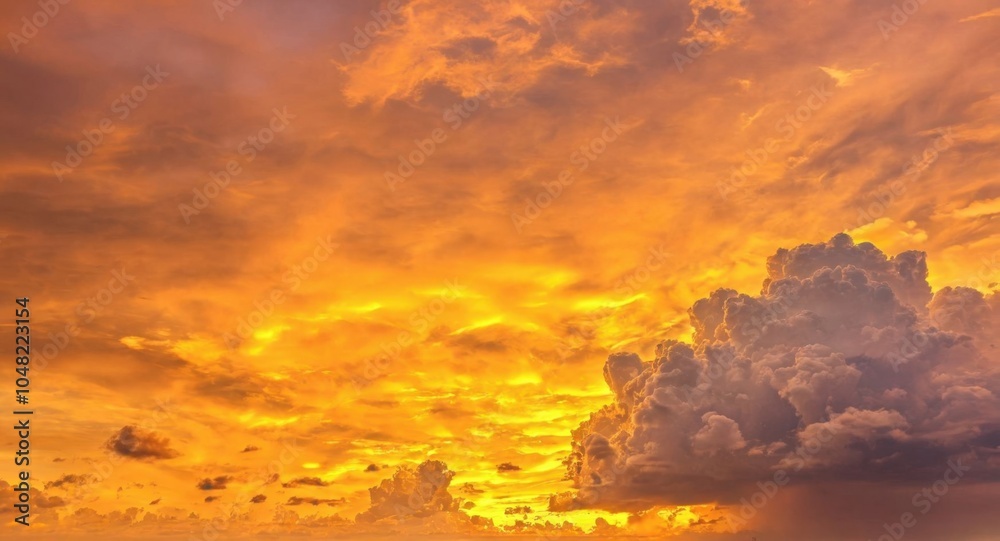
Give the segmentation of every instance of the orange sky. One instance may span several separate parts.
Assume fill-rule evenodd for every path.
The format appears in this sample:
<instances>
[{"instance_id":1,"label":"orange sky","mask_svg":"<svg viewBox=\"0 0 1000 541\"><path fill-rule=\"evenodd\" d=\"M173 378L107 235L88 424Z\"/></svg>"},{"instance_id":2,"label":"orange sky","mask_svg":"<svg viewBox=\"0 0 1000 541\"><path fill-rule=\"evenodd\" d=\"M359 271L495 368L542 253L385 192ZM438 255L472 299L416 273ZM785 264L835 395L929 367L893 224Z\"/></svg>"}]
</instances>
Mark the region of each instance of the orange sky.
<instances>
[{"instance_id":1,"label":"orange sky","mask_svg":"<svg viewBox=\"0 0 1000 541\"><path fill-rule=\"evenodd\" d=\"M388 530L353 522L369 505L369 489L403 465L439 459L454 473L449 492L474 504L463 513L493 520L493 527L435 523L395 526L399 531L492 532L521 521L573 525L589 533L599 518L630 534L711 535L722 526L690 524L722 513L712 501L656 508L637 520L612 509L549 511L549 496L573 490L564 477L574 429L613 398L601 370L609 353L631 350L648 360L663 339L692 340L688 308L720 286L757 294L775 250L826 240L843 230L891 255L910 250L926 251L932 289L961 285L987 292L1000 278L998 36L1000 14L989 1L927 2L901 22L891 1L646 0L327 2L268 2L150 1L139 3L70 2L24 39L10 38L1 53L0 251L6 264L2 298L31 297L35 367L31 397L37 411L31 475L39 489L31 534L59 539L102 532L164 532L182 537L219 516L233 539L252 532L288 532L317 537ZM126 457L107 450L106 442L128 425L141 427L153 454ZM20 36L39 4L13 1L0 8L0 28ZM3 535L28 535L13 519L9 486L0 494ZM267 497L229 512L242 493ZM0 479L13 483L17 470L4 458ZM17 445L10 430L0 432L0 450ZM201 482L222 477L225 488L205 490Z\"/></svg>"}]
</instances>

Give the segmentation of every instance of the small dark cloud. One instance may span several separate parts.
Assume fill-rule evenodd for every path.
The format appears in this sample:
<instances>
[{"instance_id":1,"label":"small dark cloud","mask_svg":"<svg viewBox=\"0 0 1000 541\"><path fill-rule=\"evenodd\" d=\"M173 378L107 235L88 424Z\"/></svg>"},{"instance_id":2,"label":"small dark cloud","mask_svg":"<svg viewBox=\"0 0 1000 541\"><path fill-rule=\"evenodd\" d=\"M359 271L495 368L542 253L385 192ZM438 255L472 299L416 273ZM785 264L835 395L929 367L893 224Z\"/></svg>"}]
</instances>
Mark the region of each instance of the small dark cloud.
<instances>
[{"instance_id":1,"label":"small dark cloud","mask_svg":"<svg viewBox=\"0 0 1000 541\"><path fill-rule=\"evenodd\" d=\"M290 497L286 504L290 506L296 506L306 504L316 506L323 504L330 506L335 506L345 502L345 498L337 499L324 499L314 498Z\"/></svg>"},{"instance_id":2,"label":"small dark cloud","mask_svg":"<svg viewBox=\"0 0 1000 541\"><path fill-rule=\"evenodd\" d=\"M156 505L161 502L161 498L157 498L149 503L149 505Z\"/></svg>"},{"instance_id":3,"label":"small dark cloud","mask_svg":"<svg viewBox=\"0 0 1000 541\"><path fill-rule=\"evenodd\" d=\"M482 489L477 488L471 483L465 483L459 487L458 490L460 492L471 495L483 494L485 491Z\"/></svg>"},{"instance_id":4,"label":"small dark cloud","mask_svg":"<svg viewBox=\"0 0 1000 541\"><path fill-rule=\"evenodd\" d=\"M365 471L368 472L376 472L380 470L379 466L375 464L370 464L366 467Z\"/></svg>"},{"instance_id":5,"label":"small dark cloud","mask_svg":"<svg viewBox=\"0 0 1000 541\"><path fill-rule=\"evenodd\" d=\"M59 457L57 457L53 459L53 462L64 462L66 459Z\"/></svg>"},{"instance_id":6,"label":"small dark cloud","mask_svg":"<svg viewBox=\"0 0 1000 541\"><path fill-rule=\"evenodd\" d=\"M509 507L504 510L505 515L522 515L529 514L533 512L531 506L517 506L513 507Z\"/></svg>"},{"instance_id":7,"label":"small dark cloud","mask_svg":"<svg viewBox=\"0 0 1000 541\"><path fill-rule=\"evenodd\" d=\"M317 477L305 477L301 478L295 479L286 483L282 483L282 486L286 488L293 488L301 486L311 486L324 487L329 486L330 483L324 481Z\"/></svg>"},{"instance_id":8,"label":"small dark cloud","mask_svg":"<svg viewBox=\"0 0 1000 541\"><path fill-rule=\"evenodd\" d=\"M169 439L158 435L153 432L142 429L133 425L127 425L115 433L105 444L106 449L121 456L140 459L167 459L176 457L180 454L169 447Z\"/></svg>"},{"instance_id":9,"label":"small dark cloud","mask_svg":"<svg viewBox=\"0 0 1000 541\"><path fill-rule=\"evenodd\" d=\"M255 504L262 503L266 501L266 495L262 494L258 494L258 495L253 496L250 501L251 503Z\"/></svg>"},{"instance_id":10,"label":"small dark cloud","mask_svg":"<svg viewBox=\"0 0 1000 541\"><path fill-rule=\"evenodd\" d=\"M259 450L259 447L251 445L248 445L240 452L245 453L254 452Z\"/></svg>"},{"instance_id":11,"label":"small dark cloud","mask_svg":"<svg viewBox=\"0 0 1000 541\"><path fill-rule=\"evenodd\" d=\"M521 471L521 467L508 462L497 465L497 471L500 473L517 471Z\"/></svg>"},{"instance_id":12,"label":"small dark cloud","mask_svg":"<svg viewBox=\"0 0 1000 541\"><path fill-rule=\"evenodd\" d=\"M84 475L66 474L54 481L45 484L45 489L57 488L65 486L82 485L92 481L94 476L88 475Z\"/></svg>"},{"instance_id":13,"label":"small dark cloud","mask_svg":"<svg viewBox=\"0 0 1000 541\"><path fill-rule=\"evenodd\" d=\"M196 486L201 490L222 490L227 487L227 483L234 479L230 476L220 476L213 478L206 478L200 481Z\"/></svg>"},{"instance_id":14,"label":"small dark cloud","mask_svg":"<svg viewBox=\"0 0 1000 541\"><path fill-rule=\"evenodd\" d=\"M203 500L207 503L210 503L215 501L219 499L219 497L215 496L208 496Z\"/></svg>"}]
</instances>

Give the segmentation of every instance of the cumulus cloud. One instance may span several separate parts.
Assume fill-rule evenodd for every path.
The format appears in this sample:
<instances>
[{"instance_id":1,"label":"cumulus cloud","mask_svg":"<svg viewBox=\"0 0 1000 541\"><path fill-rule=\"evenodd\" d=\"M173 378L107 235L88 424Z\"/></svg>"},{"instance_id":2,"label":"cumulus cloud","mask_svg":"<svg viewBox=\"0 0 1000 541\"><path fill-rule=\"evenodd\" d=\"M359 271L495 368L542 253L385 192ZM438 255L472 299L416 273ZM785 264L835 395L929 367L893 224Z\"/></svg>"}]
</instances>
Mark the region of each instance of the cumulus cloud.
<instances>
[{"instance_id":1,"label":"cumulus cloud","mask_svg":"<svg viewBox=\"0 0 1000 541\"><path fill-rule=\"evenodd\" d=\"M266 495L262 494L258 494L258 495L253 496L250 501L251 503L255 504L262 503L266 501Z\"/></svg>"},{"instance_id":2,"label":"cumulus cloud","mask_svg":"<svg viewBox=\"0 0 1000 541\"><path fill-rule=\"evenodd\" d=\"M169 439L158 435L153 432L128 424L115 433L105 444L106 449L119 455L132 458L143 459L168 459L176 457L181 454L169 447Z\"/></svg>"},{"instance_id":3,"label":"cumulus cloud","mask_svg":"<svg viewBox=\"0 0 1000 541\"><path fill-rule=\"evenodd\" d=\"M638 510L656 505L735 501L758 481L781 469L805 482L850 480L892 483L932 478L950 458L973 466L973 477L991 478L1000 473L1000 463L994 459L1000 449L1000 381L992 342L996 327L997 298L969 288L945 289L932 297L925 254L911 250L889 258L871 243L858 244L842 233L827 242L780 250L767 260L767 277L758 296L721 288L693 305L689 312L694 331L692 344L669 340L658 345L653 360L644 361L632 353L616 353L608 358L603 372L615 402L596 412L575 431L568 472L580 491L551 497L550 510L596 507Z\"/></svg>"},{"instance_id":4,"label":"cumulus cloud","mask_svg":"<svg viewBox=\"0 0 1000 541\"><path fill-rule=\"evenodd\" d=\"M438 512L458 511L460 502L453 498L447 489L455 473L448 469L446 464L440 461L428 460L415 467L407 465L399 467L392 478L385 479L377 486L369 489L371 503L369 509L357 515L356 519L359 523L376 521L384 518L408 516L425 517Z\"/></svg>"},{"instance_id":5,"label":"cumulus cloud","mask_svg":"<svg viewBox=\"0 0 1000 541\"><path fill-rule=\"evenodd\" d=\"M65 507L67 503L64 499L58 496L48 496L43 492L33 487L28 490L31 506L31 518L32 524L37 523L41 517L44 522L50 522L52 517L50 513L44 512L36 515L36 509L42 509L44 510ZM0 514L14 513L16 509L15 504L24 503L19 500L19 493L13 489L19 480L13 485L3 480L0 480Z\"/></svg>"}]
</instances>

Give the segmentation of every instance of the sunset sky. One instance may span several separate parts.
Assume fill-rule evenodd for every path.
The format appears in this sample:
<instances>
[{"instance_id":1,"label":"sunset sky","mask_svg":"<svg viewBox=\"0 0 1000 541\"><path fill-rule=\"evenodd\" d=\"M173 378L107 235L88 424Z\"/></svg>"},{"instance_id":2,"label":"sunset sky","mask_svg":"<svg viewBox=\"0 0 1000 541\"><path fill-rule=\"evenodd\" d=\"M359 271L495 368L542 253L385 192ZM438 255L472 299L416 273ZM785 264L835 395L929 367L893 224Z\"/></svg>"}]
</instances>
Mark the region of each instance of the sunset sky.
<instances>
[{"instance_id":1,"label":"sunset sky","mask_svg":"<svg viewBox=\"0 0 1000 541\"><path fill-rule=\"evenodd\" d=\"M44 0L5 2L1 8L0 253L5 264L0 290L11 312L0 323L13 349L15 298L30 297L32 346L31 527L15 523L17 432L0 430L0 535L7 539L348 539L358 536L666 536L682 540L877 540L908 511L917 517L906 539L996 540L1000 502L1000 355L991 340L1000 327L1000 152L1000 10L989 0L748 0L610 0L176 1ZM913 496L941 479L955 459L972 466L926 516ZM734 522L742 505L798 457L801 468L749 517ZM9 369L0 386L4 425L11 424L16 373ZM727 376L706 376L709 364L728 351Z\"/></svg>"}]
</instances>

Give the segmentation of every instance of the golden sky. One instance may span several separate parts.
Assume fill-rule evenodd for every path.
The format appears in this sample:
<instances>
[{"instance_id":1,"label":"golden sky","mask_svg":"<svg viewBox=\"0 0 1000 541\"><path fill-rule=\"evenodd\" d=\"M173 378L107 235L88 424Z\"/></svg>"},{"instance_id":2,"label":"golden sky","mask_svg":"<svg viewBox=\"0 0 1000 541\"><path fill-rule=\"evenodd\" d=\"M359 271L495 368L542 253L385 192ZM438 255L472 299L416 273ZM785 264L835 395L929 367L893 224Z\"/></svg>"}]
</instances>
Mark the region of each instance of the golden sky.
<instances>
[{"instance_id":1,"label":"golden sky","mask_svg":"<svg viewBox=\"0 0 1000 541\"><path fill-rule=\"evenodd\" d=\"M700 341L689 308L721 287L757 296L765 279L783 275L772 255L810 242L834 250L841 231L892 255L924 251L931 290L964 285L987 295L1000 279L1000 119L1000 12L991 1L554 0L463 2L455 0L238 2L234 0L115 2L5 2L0 22L7 35L0 79L0 251L6 264L2 299L30 297L33 345L32 527L13 523L17 469L6 457L0 469L3 537L146 539L154 532L184 540L216 527L223 539L266 534L327 538L376 533L483 535L552 532L563 534L676 535L680 539L743 539L748 531L790 535L800 506L848 508L858 487L830 486L827 501L794 484L738 534L720 519L740 502L712 494L580 497L581 480L566 478L576 428L616 399L604 364L612 353L632 352L648 362L665 355L664 340ZM435 512L403 517L372 505L380 482L430 460L421 469L443 475L448 488L434 484ZM985 477L954 497L936 516L963 516L964 540L988 539L986 504L999 490ZM874 540L904 507L890 507L850 532ZM718 442L733 419L706 415L694 440ZM1000 446L994 417L977 420L985 448ZM943 517L935 531L930 520L911 537L954 532ZM16 433L3 430L0 450L15 449ZM14 394L11 371L0 394ZM753 447L740 439L725 452Z\"/></svg>"}]
</instances>

